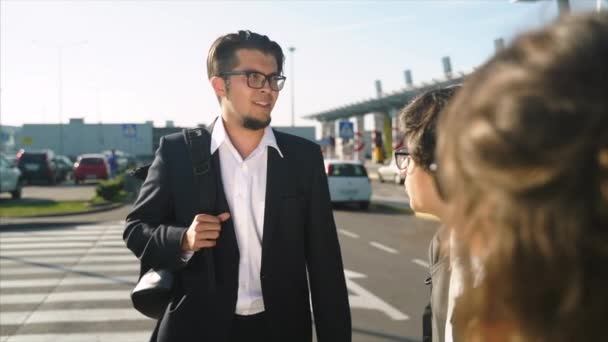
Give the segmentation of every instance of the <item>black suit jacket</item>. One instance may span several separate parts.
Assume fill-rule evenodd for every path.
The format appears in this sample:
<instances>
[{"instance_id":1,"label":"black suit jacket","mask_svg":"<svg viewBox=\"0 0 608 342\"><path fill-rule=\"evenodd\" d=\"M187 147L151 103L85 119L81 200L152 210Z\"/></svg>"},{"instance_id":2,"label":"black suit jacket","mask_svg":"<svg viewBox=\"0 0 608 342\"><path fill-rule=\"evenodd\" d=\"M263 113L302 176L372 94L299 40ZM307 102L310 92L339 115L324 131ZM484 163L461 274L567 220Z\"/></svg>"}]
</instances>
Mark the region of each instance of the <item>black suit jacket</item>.
<instances>
[{"instance_id":1,"label":"black suit jacket","mask_svg":"<svg viewBox=\"0 0 608 342\"><path fill-rule=\"evenodd\" d=\"M312 296L315 326L319 342L351 341L351 317L340 249L330 202L327 180L319 146L304 139L275 131L275 136L284 158L273 148L268 149L267 181L262 252L261 281L266 312L274 341L312 341L312 336L309 291ZM188 151L182 133L163 137L133 210L127 217L124 239L128 247L141 261L143 274L149 267L176 270L177 279L172 300L157 325L151 340L156 342L227 341L236 306L240 257L232 219L223 223L220 237L211 254L212 263L208 263L209 253L196 252L187 264L181 260L181 241L194 216L200 213L218 214L229 210L221 181L219 152L212 155L211 179L215 179L215 201L199 201L199 196L204 189L196 186ZM212 267L216 276L209 277Z\"/></svg>"}]
</instances>

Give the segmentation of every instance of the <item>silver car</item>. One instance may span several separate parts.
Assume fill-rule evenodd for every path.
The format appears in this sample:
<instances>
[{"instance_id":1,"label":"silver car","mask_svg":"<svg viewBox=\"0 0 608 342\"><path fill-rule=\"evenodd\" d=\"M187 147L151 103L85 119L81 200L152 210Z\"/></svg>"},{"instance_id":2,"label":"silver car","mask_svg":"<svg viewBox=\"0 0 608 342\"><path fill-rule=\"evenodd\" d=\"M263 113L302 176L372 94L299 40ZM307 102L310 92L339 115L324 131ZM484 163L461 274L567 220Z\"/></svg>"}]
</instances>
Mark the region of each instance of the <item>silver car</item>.
<instances>
[{"instance_id":1,"label":"silver car","mask_svg":"<svg viewBox=\"0 0 608 342\"><path fill-rule=\"evenodd\" d=\"M16 167L15 163L8 160L4 155L0 155L0 193L5 192L9 192L13 199L17 199L21 198L22 190L22 183L21 174L20 170Z\"/></svg>"},{"instance_id":2,"label":"silver car","mask_svg":"<svg viewBox=\"0 0 608 342\"><path fill-rule=\"evenodd\" d=\"M403 184L405 180L404 174L398 169L394 158L390 158L390 163L379 168L377 172L378 179L380 182L391 181L397 184Z\"/></svg>"}]
</instances>

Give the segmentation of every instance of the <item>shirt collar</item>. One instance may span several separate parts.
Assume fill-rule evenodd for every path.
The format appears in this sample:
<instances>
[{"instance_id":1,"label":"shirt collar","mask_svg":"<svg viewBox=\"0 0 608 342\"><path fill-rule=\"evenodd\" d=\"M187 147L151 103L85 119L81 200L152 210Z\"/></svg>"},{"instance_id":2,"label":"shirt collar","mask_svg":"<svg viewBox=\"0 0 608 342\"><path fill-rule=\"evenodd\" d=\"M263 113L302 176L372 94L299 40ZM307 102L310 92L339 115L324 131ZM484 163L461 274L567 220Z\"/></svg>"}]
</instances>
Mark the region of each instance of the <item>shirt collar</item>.
<instances>
[{"instance_id":1,"label":"shirt collar","mask_svg":"<svg viewBox=\"0 0 608 342\"><path fill-rule=\"evenodd\" d=\"M210 148L210 153L213 154L226 140L230 141L230 140L226 132L223 120L220 115L215 122L212 132ZM276 138L272 129L268 125L264 130L264 134L257 148L273 147L283 159L284 157L277 143Z\"/></svg>"}]
</instances>

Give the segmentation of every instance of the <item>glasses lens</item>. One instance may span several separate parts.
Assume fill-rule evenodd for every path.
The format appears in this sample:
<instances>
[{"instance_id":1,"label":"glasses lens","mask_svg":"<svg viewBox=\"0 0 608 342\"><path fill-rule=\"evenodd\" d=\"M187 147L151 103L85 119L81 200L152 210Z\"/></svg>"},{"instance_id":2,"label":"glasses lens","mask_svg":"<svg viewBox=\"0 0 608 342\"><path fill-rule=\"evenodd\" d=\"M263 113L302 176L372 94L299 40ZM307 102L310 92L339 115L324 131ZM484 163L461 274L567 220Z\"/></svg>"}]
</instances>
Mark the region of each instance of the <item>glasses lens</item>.
<instances>
[{"instance_id":1,"label":"glasses lens","mask_svg":"<svg viewBox=\"0 0 608 342\"><path fill-rule=\"evenodd\" d=\"M409 164L409 153L402 151L397 151L395 154L395 161L398 168L402 170L407 169L407 168Z\"/></svg>"},{"instance_id":2,"label":"glasses lens","mask_svg":"<svg viewBox=\"0 0 608 342\"><path fill-rule=\"evenodd\" d=\"M272 76L270 79L270 86L272 90L278 91L282 90L283 87L285 82L285 77L281 76Z\"/></svg>"},{"instance_id":3,"label":"glasses lens","mask_svg":"<svg viewBox=\"0 0 608 342\"><path fill-rule=\"evenodd\" d=\"M248 76L248 86L252 88L258 89L263 88L264 85L266 80L266 76L263 74L256 72L250 72Z\"/></svg>"}]
</instances>

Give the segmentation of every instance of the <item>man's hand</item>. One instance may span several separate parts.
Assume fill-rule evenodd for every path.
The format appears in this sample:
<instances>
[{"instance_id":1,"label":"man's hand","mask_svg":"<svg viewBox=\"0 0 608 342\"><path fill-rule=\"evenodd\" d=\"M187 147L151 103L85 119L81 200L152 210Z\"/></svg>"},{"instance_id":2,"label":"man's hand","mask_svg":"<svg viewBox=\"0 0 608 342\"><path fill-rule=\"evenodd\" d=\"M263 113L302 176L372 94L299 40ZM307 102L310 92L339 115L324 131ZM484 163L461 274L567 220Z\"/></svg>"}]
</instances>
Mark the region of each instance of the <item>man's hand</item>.
<instances>
[{"instance_id":1,"label":"man's hand","mask_svg":"<svg viewBox=\"0 0 608 342\"><path fill-rule=\"evenodd\" d=\"M208 248L216 246L216 241L219 237L221 229L221 223L229 219L230 214L226 212L216 216L204 214L199 214L195 216L182 241L182 250L186 252L195 252L203 248Z\"/></svg>"}]
</instances>

